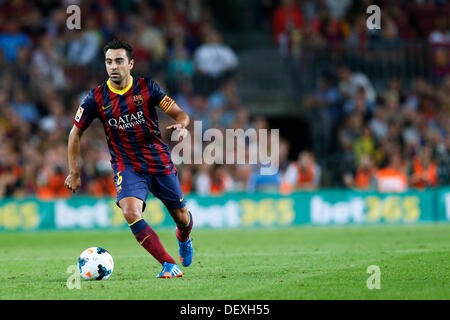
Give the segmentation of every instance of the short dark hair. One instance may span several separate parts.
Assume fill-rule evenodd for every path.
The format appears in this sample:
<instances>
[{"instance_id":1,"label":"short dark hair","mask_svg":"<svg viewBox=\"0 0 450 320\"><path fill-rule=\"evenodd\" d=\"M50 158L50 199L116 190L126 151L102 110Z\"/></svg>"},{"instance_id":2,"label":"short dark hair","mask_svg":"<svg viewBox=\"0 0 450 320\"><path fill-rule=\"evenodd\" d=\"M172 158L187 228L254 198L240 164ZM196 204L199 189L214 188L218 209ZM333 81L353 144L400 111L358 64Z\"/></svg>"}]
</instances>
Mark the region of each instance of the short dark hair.
<instances>
[{"instance_id":1,"label":"short dark hair","mask_svg":"<svg viewBox=\"0 0 450 320\"><path fill-rule=\"evenodd\" d=\"M110 49L125 49L128 57L130 61L134 58L134 50L130 44L122 40L118 39L113 39L113 40L107 43L103 49L105 55L106 53L106 51Z\"/></svg>"}]
</instances>

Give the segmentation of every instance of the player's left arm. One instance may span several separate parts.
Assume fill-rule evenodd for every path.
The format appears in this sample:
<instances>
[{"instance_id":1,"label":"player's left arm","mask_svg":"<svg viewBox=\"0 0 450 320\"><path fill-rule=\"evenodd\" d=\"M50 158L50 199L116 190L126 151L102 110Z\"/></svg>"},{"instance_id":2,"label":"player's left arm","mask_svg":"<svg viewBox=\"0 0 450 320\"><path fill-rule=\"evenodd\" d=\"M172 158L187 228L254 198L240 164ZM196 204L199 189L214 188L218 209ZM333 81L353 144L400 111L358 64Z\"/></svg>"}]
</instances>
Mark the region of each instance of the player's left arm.
<instances>
[{"instance_id":1,"label":"player's left arm","mask_svg":"<svg viewBox=\"0 0 450 320\"><path fill-rule=\"evenodd\" d=\"M173 102L170 107L170 108L165 111L170 117L176 121L176 123L165 128L168 130L178 131L178 136L176 140L177 141L181 141L186 136L188 132L187 129L186 129L190 122L190 119L188 115L173 101Z\"/></svg>"},{"instance_id":2,"label":"player's left arm","mask_svg":"<svg viewBox=\"0 0 450 320\"><path fill-rule=\"evenodd\" d=\"M186 136L188 132L186 128L189 124L190 120L188 115L179 107L173 99L169 97L166 93L155 81L148 79L148 83L150 90L150 96L154 98L155 103L161 110L167 114L176 121L176 123L167 127L166 129L174 131L178 134L175 140L171 139L174 141L180 141Z\"/></svg>"}]
</instances>

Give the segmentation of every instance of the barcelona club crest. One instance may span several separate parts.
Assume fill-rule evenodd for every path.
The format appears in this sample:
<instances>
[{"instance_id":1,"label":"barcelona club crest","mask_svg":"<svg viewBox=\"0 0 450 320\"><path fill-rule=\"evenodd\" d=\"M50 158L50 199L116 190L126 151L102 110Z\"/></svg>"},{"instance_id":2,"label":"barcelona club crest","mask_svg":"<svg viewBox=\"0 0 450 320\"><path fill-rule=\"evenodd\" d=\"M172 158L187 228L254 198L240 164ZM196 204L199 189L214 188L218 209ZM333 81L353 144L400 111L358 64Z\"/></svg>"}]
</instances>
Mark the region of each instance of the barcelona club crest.
<instances>
[{"instance_id":1,"label":"barcelona club crest","mask_svg":"<svg viewBox=\"0 0 450 320\"><path fill-rule=\"evenodd\" d=\"M136 95L134 96L133 97L133 103L138 106L142 105L144 101L143 102L143 98L142 95Z\"/></svg>"}]
</instances>

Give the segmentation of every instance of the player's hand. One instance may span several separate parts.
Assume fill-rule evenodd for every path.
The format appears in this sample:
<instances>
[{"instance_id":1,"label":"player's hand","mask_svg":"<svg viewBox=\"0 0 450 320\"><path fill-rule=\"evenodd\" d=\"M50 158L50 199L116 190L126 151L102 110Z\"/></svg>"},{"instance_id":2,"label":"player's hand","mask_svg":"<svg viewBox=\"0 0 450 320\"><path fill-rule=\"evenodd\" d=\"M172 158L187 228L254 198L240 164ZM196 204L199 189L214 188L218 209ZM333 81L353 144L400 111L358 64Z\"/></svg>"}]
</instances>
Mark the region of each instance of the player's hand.
<instances>
[{"instance_id":1,"label":"player's hand","mask_svg":"<svg viewBox=\"0 0 450 320\"><path fill-rule=\"evenodd\" d=\"M178 123L166 127L167 130L172 130L178 132L178 135L175 140L172 139L172 141L181 141L187 136L188 132L188 131L182 124Z\"/></svg>"},{"instance_id":2,"label":"player's hand","mask_svg":"<svg viewBox=\"0 0 450 320\"><path fill-rule=\"evenodd\" d=\"M64 186L70 190L70 191L75 192L80 188L81 184L81 179L80 174L69 174L65 180Z\"/></svg>"}]
</instances>

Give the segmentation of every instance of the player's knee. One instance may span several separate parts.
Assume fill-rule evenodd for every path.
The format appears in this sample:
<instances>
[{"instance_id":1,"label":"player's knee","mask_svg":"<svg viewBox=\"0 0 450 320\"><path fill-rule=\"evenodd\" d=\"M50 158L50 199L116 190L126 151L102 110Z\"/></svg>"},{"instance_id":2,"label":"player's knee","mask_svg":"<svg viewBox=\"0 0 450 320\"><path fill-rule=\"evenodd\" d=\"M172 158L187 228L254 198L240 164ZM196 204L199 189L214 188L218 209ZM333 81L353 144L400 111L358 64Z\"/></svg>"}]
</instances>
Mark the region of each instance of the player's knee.
<instances>
[{"instance_id":1,"label":"player's knee","mask_svg":"<svg viewBox=\"0 0 450 320\"><path fill-rule=\"evenodd\" d=\"M173 209L169 210L171 215L177 223L180 223L184 225L188 223L189 223L189 215L186 205L185 207L178 209Z\"/></svg>"},{"instance_id":2,"label":"player's knee","mask_svg":"<svg viewBox=\"0 0 450 320\"><path fill-rule=\"evenodd\" d=\"M130 224L141 218L142 218L142 202L140 201L127 201L128 199L127 200L123 199L124 201L119 202L120 205L122 209L124 217L129 224Z\"/></svg>"},{"instance_id":3,"label":"player's knee","mask_svg":"<svg viewBox=\"0 0 450 320\"><path fill-rule=\"evenodd\" d=\"M123 209L123 213L124 217L129 224L130 224L141 218L142 218L142 211L137 208L130 207L126 207L124 208Z\"/></svg>"}]
</instances>

